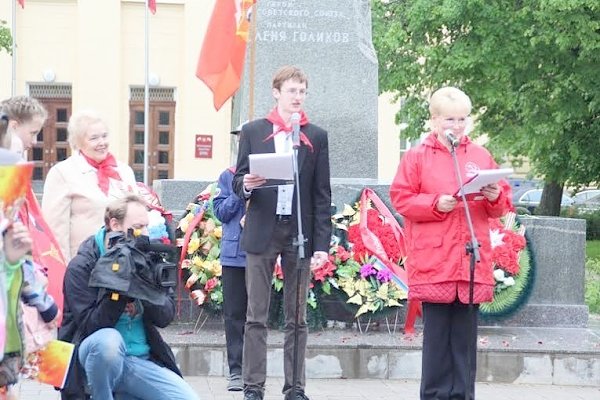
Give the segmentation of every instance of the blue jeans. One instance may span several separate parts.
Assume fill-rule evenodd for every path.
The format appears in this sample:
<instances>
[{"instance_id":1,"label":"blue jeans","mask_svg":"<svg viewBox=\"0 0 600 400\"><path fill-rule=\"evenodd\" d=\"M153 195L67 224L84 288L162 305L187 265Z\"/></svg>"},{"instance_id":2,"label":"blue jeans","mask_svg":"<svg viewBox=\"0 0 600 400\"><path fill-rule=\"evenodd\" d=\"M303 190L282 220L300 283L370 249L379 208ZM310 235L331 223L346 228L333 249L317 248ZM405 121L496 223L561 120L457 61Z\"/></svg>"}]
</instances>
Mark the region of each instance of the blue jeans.
<instances>
[{"instance_id":1,"label":"blue jeans","mask_svg":"<svg viewBox=\"0 0 600 400\"><path fill-rule=\"evenodd\" d=\"M198 396L190 386L176 373L149 360L134 356L126 356L125 351L125 345L121 335L115 328L105 328L97 331L85 339L81 344L78 351L79 361L85 370L88 384L91 388L92 399L107 400L115 399L124 400L160 400L164 399L185 400L198 400Z\"/></svg>"}]
</instances>

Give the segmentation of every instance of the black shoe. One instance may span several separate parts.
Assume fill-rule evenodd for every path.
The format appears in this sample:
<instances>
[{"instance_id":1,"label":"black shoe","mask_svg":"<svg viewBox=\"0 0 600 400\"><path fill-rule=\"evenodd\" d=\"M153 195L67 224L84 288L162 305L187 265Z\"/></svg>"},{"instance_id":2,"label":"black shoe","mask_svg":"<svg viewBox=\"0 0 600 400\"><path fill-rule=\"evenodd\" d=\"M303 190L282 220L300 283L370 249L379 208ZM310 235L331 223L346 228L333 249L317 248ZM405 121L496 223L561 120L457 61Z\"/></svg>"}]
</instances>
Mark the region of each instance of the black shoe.
<instances>
[{"instance_id":1,"label":"black shoe","mask_svg":"<svg viewBox=\"0 0 600 400\"><path fill-rule=\"evenodd\" d=\"M298 390L296 393L295 397L292 396L292 392L290 391L285 395L284 400L310 400L305 394L303 391Z\"/></svg>"},{"instance_id":2,"label":"black shoe","mask_svg":"<svg viewBox=\"0 0 600 400\"><path fill-rule=\"evenodd\" d=\"M263 400L263 394L257 391L253 390L246 390L244 393L244 400Z\"/></svg>"}]
</instances>

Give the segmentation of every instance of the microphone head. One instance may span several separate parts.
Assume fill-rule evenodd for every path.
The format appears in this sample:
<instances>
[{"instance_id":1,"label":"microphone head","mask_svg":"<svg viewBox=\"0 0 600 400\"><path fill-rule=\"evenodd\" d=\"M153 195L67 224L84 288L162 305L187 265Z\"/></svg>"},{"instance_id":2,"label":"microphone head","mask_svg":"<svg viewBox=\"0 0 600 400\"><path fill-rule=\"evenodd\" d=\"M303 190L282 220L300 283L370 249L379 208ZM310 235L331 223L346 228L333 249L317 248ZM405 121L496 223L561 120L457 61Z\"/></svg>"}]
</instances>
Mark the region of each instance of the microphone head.
<instances>
[{"instance_id":1,"label":"microphone head","mask_svg":"<svg viewBox=\"0 0 600 400\"><path fill-rule=\"evenodd\" d=\"M449 130L444 131L444 135L447 140L451 145L453 147L458 147L458 146L460 142L458 138L455 137L452 131L453 130L447 129Z\"/></svg>"},{"instance_id":2,"label":"microphone head","mask_svg":"<svg viewBox=\"0 0 600 400\"><path fill-rule=\"evenodd\" d=\"M299 113L296 112L291 114L290 120L292 124L297 124L299 123L301 118Z\"/></svg>"}]
</instances>

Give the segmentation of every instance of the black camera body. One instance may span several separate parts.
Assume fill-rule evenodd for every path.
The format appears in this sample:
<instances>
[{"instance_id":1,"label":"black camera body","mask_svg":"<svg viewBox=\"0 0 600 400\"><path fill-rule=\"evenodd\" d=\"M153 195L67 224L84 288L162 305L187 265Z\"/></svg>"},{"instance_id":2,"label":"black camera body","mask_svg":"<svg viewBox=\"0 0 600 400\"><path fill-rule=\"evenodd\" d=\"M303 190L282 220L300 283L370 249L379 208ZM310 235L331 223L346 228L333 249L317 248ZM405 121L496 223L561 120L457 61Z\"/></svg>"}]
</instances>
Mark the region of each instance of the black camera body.
<instances>
[{"instance_id":1,"label":"black camera body","mask_svg":"<svg viewBox=\"0 0 600 400\"><path fill-rule=\"evenodd\" d=\"M145 300L158 305L164 304L169 289L175 287L177 283L177 265L169 260L176 250L174 246L151 242L147 236L137 235L130 229L127 233L119 232L108 232L108 251L98 260L90 275L89 286L101 288L136 299Z\"/></svg>"}]
</instances>

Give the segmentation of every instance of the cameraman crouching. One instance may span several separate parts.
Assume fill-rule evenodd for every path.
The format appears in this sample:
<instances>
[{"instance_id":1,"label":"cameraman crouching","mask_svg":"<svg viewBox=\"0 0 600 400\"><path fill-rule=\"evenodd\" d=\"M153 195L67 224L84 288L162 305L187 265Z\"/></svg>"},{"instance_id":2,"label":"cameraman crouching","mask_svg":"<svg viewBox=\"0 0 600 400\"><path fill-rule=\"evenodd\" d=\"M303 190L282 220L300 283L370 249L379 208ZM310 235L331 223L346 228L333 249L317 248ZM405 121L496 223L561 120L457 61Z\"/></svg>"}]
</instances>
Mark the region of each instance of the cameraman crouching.
<instances>
[{"instance_id":1,"label":"cameraman crouching","mask_svg":"<svg viewBox=\"0 0 600 400\"><path fill-rule=\"evenodd\" d=\"M88 285L91 272L98 260L107 250L107 231L125 232L129 229L138 229L147 235L148 213L145 205L139 197L131 195L108 204L105 216L105 226L82 243L77 254L69 263L64 280L64 318L59 333L59 339L77 344L66 384L61 393L62 399L75 400L86 399L85 376L93 399L104 400L119 398L151 400L168 399L198 399L197 394L182 378L171 350L161 337L156 327L164 328L173 320L175 313L175 301L169 296L163 305L158 306L122 295L115 296Z\"/></svg>"}]
</instances>

